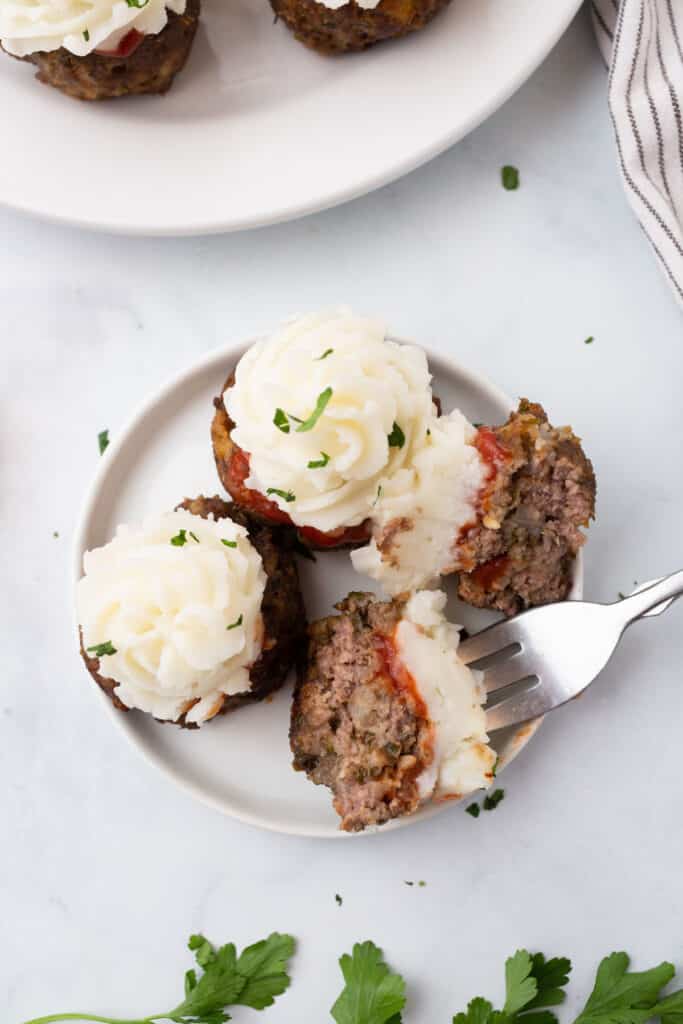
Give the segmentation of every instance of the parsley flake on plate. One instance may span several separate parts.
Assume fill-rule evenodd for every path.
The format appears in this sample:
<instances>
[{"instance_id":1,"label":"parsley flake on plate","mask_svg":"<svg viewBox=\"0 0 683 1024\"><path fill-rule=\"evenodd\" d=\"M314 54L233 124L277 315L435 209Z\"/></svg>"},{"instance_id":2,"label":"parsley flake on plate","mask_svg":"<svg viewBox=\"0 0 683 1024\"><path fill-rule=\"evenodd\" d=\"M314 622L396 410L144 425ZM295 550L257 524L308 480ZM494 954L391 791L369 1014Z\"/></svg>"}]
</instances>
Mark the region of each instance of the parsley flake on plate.
<instances>
[{"instance_id":1,"label":"parsley flake on plate","mask_svg":"<svg viewBox=\"0 0 683 1024\"><path fill-rule=\"evenodd\" d=\"M106 429L98 433L98 445L100 456L104 453L109 444L109 431L110 430Z\"/></svg>"},{"instance_id":2,"label":"parsley flake on plate","mask_svg":"<svg viewBox=\"0 0 683 1024\"><path fill-rule=\"evenodd\" d=\"M501 179L503 187L507 190L517 190L519 187L519 172L517 168L511 165L506 165L501 168Z\"/></svg>"},{"instance_id":3,"label":"parsley flake on plate","mask_svg":"<svg viewBox=\"0 0 683 1024\"><path fill-rule=\"evenodd\" d=\"M478 818L480 814L480 806L475 801L465 808L466 813L467 813L474 818Z\"/></svg>"},{"instance_id":4,"label":"parsley flake on plate","mask_svg":"<svg viewBox=\"0 0 683 1024\"><path fill-rule=\"evenodd\" d=\"M343 904L343 899L339 893L335 894L335 900L337 904L340 908Z\"/></svg>"},{"instance_id":5,"label":"parsley flake on plate","mask_svg":"<svg viewBox=\"0 0 683 1024\"><path fill-rule=\"evenodd\" d=\"M484 797L483 806L484 810L489 811L494 810L504 798L506 792L502 789L497 789Z\"/></svg>"},{"instance_id":6,"label":"parsley flake on plate","mask_svg":"<svg viewBox=\"0 0 683 1024\"><path fill-rule=\"evenodd\" d=\"M593 336L589 336L589 337L585 339L584 344L589 345L587 344L591 344L595 341Z\"/></svg>"}]
</instances>

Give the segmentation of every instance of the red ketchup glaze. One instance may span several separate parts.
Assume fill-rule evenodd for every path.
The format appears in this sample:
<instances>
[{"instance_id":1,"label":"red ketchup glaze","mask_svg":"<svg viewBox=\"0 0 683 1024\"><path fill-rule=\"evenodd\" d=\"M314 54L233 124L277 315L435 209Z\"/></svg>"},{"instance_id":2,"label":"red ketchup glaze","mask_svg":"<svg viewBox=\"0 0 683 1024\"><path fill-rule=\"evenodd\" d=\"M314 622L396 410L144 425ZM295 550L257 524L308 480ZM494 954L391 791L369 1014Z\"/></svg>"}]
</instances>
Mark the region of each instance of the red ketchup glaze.
<instances>
[{"instance_id":1,"label":"red ketchup glaze","mask_svg":"<svg viewBox=\"0 0 683 1024\"><path fill-rule=\"evenodd\" d=\"M510 561L508 555L501 555L482 564L472 571L471 575L472 579L486 591L490 590L496 581L506 570Z\"/></svg>"},{"instance_id":2,"label":"red ketchup glaze","mask_svg":"<svg viewBox=\"0 0 683 1024\"><path fill-rule=\"evenodd\" d=\"M129 57L138 47L144 38L144 34L133 28L123 36L116 48L111 50L99 48L95 51L98 55L121 59Z\"/></svg>"},{"instance_id":3,"label":"red ketchup glaze","mask_svg":"<svg viewBox=\"0 0 683 1024\"><path fill-rule=\"evenodd\" d=\"M246 487L245 482L249 475L249 454L235 447L228 466L229 490L234 500L240 504L272 522L293 525L290 516L260 492ZM326 533L311 527L300 527L298 531L302 539L320 548L330 548L367 541L370 536L370 524L366 522L357 526L337 529Z\"/></svg>"},{"instance_id":4,"label":"red ketchup glaze","mask_svg":"<svg viewBox=\"0 0 683 1024\"><path fill-rule=\"evenodd\" d=\"M476 438L474 443L482 459L487 465L489 469L488 477L489 481L495 473L499 465L505 462L510 458L510 451L500 443L494 431L488 427L480 427L477 432Z\"/></svg>"},{"instance_id":5,"label":"red ketchup glaze","mask_svg":"<svg viewBox=\"0 0 683 1024\"><path fill-rule=\"evenodd\" d=\"M413 675L408 671L400 657L394 636L381 635L375 638L375 645L381 659L383 670L398 690L402 690L410 694L414 701L416 713L421 717L426 719L429 717L427 707L422 697Z\"/></svg>"}]
</instances>

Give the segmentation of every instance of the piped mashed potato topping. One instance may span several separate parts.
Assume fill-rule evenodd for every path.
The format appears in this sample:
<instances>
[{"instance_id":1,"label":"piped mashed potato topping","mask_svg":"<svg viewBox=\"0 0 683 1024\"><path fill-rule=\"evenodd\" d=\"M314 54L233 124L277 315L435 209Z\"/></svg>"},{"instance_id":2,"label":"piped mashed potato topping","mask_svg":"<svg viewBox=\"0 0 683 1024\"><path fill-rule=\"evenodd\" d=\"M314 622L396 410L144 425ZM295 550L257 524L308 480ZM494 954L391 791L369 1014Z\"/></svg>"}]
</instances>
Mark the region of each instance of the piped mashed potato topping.
<instances>
[{"instance_id":1,"label":"piped mashed potato topping","mask_svg":"<svg viewBox=\"0 0 683 1024\"><path fill-rule=\"evenodd\" d=\"M399 659L410 674L425 705L433 727L434 759L418 778L420 796L422 800L456 798L489 786L493 780L496 754L489 745L485 726L484 693L480 673L471 670L458 658L459 628L447 621L444 615L446 596L442 591L418 591L408 601L394 635L394 641Z\"/></svg>"},{"instance_id":2,"label":"piped mashed potato topping","mask_svg":"<svg viewBox=\"0 0 683 1024\"><path fill-rule=\"evenodd\" d=\"M253 345L237 365L234 384L224 392L225 407L235 426L231 434L235 444L250 455L250 473L245 485L268 496L297 524L326 532L360 524L371 516L385 483L409 466L423 442L434 413L430 375L423 350L387 340L384 324L342 311L308 315L285 324L278 333Z\"/></svg>"},{"instance_id":3,"label":"piped mashed potato topping","mask_svg":"<svg viewBox=\"0 0 683 1024\"><path fill-rule=\"evenodd\" d=\"M352 552L351 557L355 569L378 581L388 593L394 595L428 585L440 576L458 570L457 543L463 529L476 521L478 499L488 471L472 441L476 430L457 409L445 417L433 418L421 446L415 451L410 467L383 483L381 495L373 512L373 534L369 544Z\"/></svg>"},{"instance_id":4,"label":"piped mashed potato topping","mask_svg":"<svg viewBox=\"0 0 683 1024\"><path fill-rule=\"evenodd\" d=\"M261 557L252 545L245 529L226 518L215 523L179 510L147 521L142 527L120 526L112 542L84 554L84 574L77 587L77 606L84 648L90 656L100 657L99 674L116 682L115 694L125 706L151 713L156 719L175 721L185 713L187 723L201 724L220 711L225 696L249 691L251 684L249 670L260 654L263 637L261 605L266 583Z\"/></svg>"},{"instance_id":5,"label":"piped mashed potato topping","mask_svg":"<svg viewBox=\"0 0 683 1024\"><path fill-rule=\"evenodd\" d=\"M98 49L114 51L124 36L133 29L144 35L160 33L167 24L169 10L181 15L186 9L186 0L138 0L134 4L123 0L3 0L0 4L0 41L7 52L20 58L38 52L50 52L63 47L76 56L83 57Z\"/></svg>"}]
</instances>

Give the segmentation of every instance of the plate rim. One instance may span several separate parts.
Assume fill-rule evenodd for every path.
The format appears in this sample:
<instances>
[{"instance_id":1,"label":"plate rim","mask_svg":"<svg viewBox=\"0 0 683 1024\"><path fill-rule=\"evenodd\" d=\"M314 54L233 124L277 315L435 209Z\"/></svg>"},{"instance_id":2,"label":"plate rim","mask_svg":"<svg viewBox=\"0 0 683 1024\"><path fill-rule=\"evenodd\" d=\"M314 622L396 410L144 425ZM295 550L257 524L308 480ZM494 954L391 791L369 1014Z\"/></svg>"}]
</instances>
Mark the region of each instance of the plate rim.
<instances>
[{"instance_id":1,"label":"plate rim","mask_svg":"<svg viewBox=\"0 0 683 1024\"><path fill-rule=\"evenodd\" d=\"M474 110L455 127L448 128L429 143L382 171L365 177L361 176L352 184L307 202L303 201L286 206L282 202L258 215L243 217L236 214L214 220L185 221L173 224L141 221L139 214L130 221L120 218L111 220L102 214L97 217L81 217L48 209L38 203L29 203L0 196L0 207L36 218L44 222L114 235L151 238L194 237L228 234L286 223L331 209L369 194L404 177L436 158L468 135L497 111L509 98L515 94L548 56L565 33L582 5L582 0L562 0L567 5L553 31L539 39L529 59L484 102Z\"/></svg>"},{"instance_id":2,"label":"plate rim","mask_svg":"<svg viewBox=\"0 0 683 1024\"><path fill-rule=\"evenodd\" d=\"M80 506L71 552L69 581L73 636L77 651L80 646L80 629L76 601L76 586L81 576L86 537L90 529L99 493L118 454L154 409L194 378L216 368L216 380L227 362L236 362L262 335L257 335L245 341L229 343L211 350L165 381L160 388L135 407L101 459ZM296 825L244 811L205 791L202 786L188 779L177 769L140 740L126 714L117 710L109 698L95 685L79 655L81 668L91 684L88 689L147 764L154 767L186 794L223 815L250 826L276 833L312 838L347 839L383 834L427 820L473 794L468 794L461 799L428 804L413 814L392 820L381 826L368 828L361 832L347 833L337 828ZM493 401L512 409L516 403L504 391L482 374L463 365L457 360L426 345L419 345L426 354L432 376L452 374L464 380L467 386L481 391ZM509 740L511 751L503 755L501 767L505 768L515 759L539 729L543 721L542 717L522 725ZM575 560L571 599L582 599L583 593L584 559L581 549ZM387 333L388 338L401 344L417 345L413 340Z\"/></svg>"}]
</instances>

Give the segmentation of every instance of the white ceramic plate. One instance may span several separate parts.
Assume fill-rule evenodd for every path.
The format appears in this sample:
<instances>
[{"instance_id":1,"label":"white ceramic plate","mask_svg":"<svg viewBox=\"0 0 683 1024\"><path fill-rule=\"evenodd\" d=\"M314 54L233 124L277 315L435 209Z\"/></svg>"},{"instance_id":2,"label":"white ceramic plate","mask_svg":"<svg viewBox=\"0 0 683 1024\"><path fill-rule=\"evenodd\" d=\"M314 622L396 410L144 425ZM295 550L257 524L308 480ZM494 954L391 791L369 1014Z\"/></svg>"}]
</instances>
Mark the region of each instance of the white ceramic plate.
<instances>
[{"instance_id":1,"label":"white ceramic plate","mask_svg":"<svg viewBox=\"0 0 683 1024\"><path fill-rule=\"evenodd\" d=\"M96 104L79 103L35 82L32 68L0 54L3 142L0 164L0 203L51 219L116 232L152 235L198 234L242 229L287 220L358 196L403 175L443 151L492 113L533 71L563 33L581 0L457 0L420 34L356 55L333 59L317 56L300 45L282 24L274 25L269 0L204 0L202 23L189 63L166 98L151 97Z\"/></svg>"},{"instance_id":2,"label":"white ceramic plate","mask_svg":"<svg viewBox=\"0 0 683 1024\"><path fill-rule=\"evenodd\" d=\"M327 788L313 786L303 774L292 771L288 737L290 686L283 689L272 702L255 705L217 719L198 730L190 731L158 723L140 712L120 713L83 670L85 684L141 753L186 791L217 809L250 824L277 831L309 836L342 837ZM83 551L108 542L120 522L138 522L148 515L172 509L183 497L223 493L215 469L209 434L215 396L246 347L242 345L214 352L163 388L134 417L106 451L86 501L75 542L73 571L74 583L81 577ZM503 422L514 403L493 385L451 361L428 353L436 391L447 409L457 406L473 421ZM318 554L316 564L300 558L300 571L309 620L330 614L334 603L353 589L375 590L373 582L352 572L348 552ZM501 769L515 757L540 725L540 720L515 730L500 731L494 738ZM492 621L492 615L463 606L452 596L448 617L475 630ZM445 803L384 825L382 831L403 826L453 807ZM582 562L578 559L572 596L578 599L582 594Z\"/></svg>"}]
</instances>

